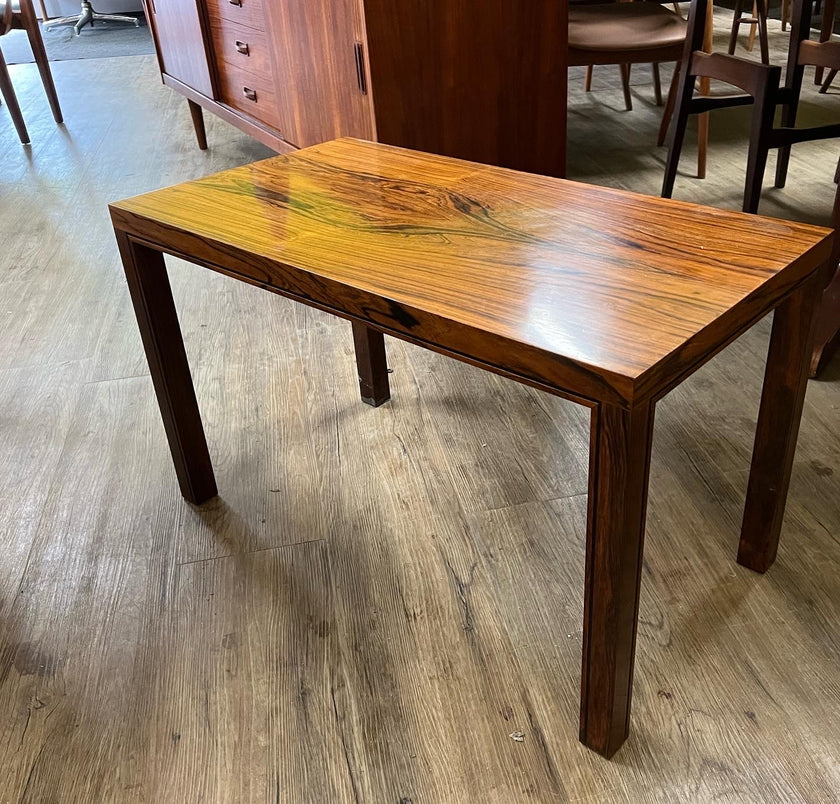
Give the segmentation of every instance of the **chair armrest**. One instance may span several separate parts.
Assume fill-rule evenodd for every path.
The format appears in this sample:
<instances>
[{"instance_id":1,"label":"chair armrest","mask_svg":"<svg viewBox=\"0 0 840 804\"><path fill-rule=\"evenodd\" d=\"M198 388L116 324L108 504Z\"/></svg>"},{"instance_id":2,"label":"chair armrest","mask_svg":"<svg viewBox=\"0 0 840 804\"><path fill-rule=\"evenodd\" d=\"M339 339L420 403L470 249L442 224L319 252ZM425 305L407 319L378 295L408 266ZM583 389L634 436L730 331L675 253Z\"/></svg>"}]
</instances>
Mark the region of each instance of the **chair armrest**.
<instances>
[{"instance_id":1,"label":"chair armrest","mask_svg":"<svg viewBox=\"0 0 840 804\"><path fill-rule=\"evenodd\" d=\"M777 66L766 65L731 55L718 53L708 53L701 51L693 51L689 73L693 76L719 80L737 87L752 97L762 93L770 77L774 71L781 75L781 68Z\"/></svg>"}]
</instances>

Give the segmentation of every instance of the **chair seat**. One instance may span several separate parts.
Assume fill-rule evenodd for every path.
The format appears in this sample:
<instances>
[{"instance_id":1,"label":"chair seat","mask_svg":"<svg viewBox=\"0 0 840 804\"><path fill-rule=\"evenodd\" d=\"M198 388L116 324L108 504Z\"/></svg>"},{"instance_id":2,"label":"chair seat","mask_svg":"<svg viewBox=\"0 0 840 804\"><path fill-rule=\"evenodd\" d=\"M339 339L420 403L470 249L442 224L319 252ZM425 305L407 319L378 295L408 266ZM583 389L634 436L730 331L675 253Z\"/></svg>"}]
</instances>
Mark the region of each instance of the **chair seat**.
<instances>
[{"instance_id":1,"label":"chair seat","mask_svg":"<svg viewBox=\"0 0 840 804\"><path fill-rule=\"evenodd\" d=\"M569 9L569 47L576 50L599 51L623 51L646 50L679 46L686 40L687 23L674 13L653 2L621 2L603 5L583 6L574 6Z\"/></svg>"}]
</instances>

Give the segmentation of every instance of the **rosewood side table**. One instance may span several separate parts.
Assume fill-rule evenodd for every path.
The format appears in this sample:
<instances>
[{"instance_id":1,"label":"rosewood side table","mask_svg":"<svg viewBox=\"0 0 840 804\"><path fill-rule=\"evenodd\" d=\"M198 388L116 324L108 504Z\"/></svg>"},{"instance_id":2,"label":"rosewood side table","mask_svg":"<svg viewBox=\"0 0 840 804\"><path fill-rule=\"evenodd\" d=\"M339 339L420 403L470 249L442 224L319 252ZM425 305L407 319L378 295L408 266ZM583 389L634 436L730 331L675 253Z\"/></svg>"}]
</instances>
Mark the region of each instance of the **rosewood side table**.
<instances>
[{"instance_id":1,"label":"rosewood side table","mask_svg":"<svg viewBox=\"0 0 840 804\"><path fill-rule=\"evenodd\" d=\"M389 399L383 332L592 408L581 695L580 740L597 752L610 757L627 738L654 409L656 401L769 312L775 312L738 555L739 563L763 573L775 559L804 397L814 306L828 276L833 233L826 229L520 173L353 140L339 140L113 204L110 211L182 494L197 505L218 493L163 258L164 252L352 321L362 398L374 406Z\"/></svg>"}]
</instances>

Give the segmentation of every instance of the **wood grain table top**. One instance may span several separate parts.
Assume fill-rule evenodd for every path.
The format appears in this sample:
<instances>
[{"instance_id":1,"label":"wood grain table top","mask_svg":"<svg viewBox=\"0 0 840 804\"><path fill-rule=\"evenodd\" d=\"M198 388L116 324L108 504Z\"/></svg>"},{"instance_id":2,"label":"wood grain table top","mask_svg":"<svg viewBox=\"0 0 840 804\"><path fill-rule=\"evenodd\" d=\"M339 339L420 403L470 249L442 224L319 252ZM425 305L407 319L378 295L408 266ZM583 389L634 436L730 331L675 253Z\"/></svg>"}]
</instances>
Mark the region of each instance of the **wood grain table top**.
<instances>
[{"instance_id":1,"label":"wood grain table top","mask_svg":"<svg viewBox=\"0 0 840 804\"><path fill-rule=\"evenodd\" d=\"M470 163L345 138L112 204L114 227L169 252L406 337L590 399L631 400L660 392L775 306L781 298L829 258L832 232L824 228L716 209ZM482 338L500 359L471 350L477 337Z\"/></svg>"}]
</instances>

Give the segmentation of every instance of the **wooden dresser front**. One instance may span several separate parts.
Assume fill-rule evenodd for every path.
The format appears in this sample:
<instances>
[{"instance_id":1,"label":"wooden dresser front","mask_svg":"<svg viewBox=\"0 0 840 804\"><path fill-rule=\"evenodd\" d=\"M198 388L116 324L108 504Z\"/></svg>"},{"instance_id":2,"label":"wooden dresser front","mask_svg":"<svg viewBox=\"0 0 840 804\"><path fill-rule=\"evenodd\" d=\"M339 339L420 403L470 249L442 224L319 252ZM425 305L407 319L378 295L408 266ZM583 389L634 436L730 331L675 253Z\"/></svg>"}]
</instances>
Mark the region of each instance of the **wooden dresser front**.
<instances>
[{"instance_id":1,"label":"wooden dresser front","mask_svg":"<svg viewBox=\"0 0 840 804\"><path fill-rule=\"evenodd\" d=\"M565 173L566 48L567 0L530 0L525 4L505 0L144 0L164 82L191 100L200 144L204 142L200 106L217 114L281 153L348 135L557 177Z\"/></svg>"}]
</instances>

